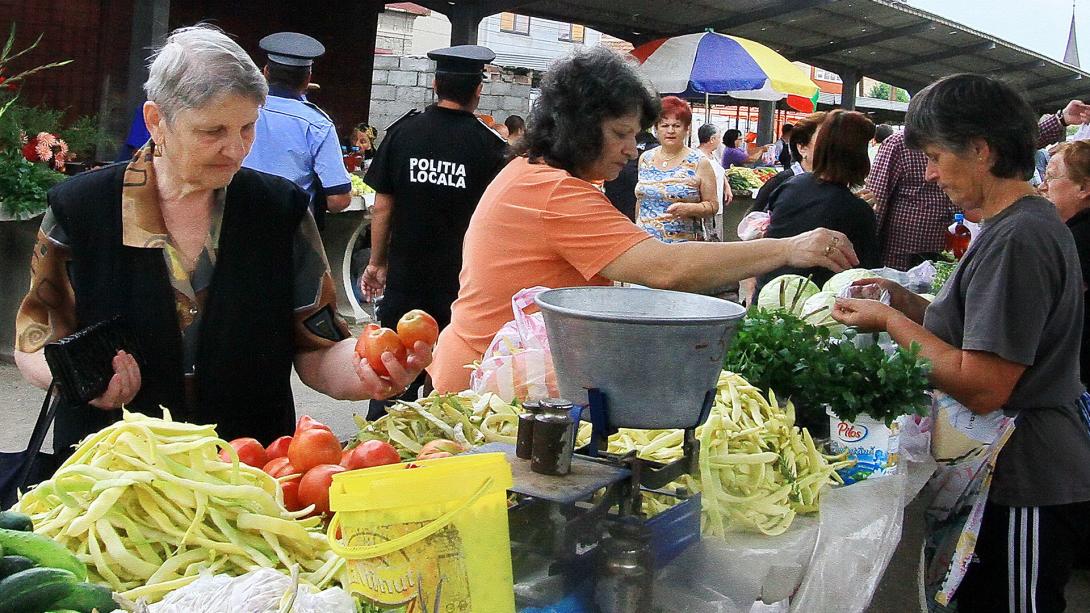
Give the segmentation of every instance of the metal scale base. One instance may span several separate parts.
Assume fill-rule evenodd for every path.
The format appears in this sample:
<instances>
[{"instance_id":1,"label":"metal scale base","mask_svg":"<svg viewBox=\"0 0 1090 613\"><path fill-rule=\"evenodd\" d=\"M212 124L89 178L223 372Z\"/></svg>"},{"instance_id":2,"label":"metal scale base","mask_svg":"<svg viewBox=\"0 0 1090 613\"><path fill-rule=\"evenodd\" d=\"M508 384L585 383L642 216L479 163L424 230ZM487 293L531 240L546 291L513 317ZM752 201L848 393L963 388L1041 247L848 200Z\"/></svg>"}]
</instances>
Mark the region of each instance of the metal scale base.
<instances>
[{"instance_id":1,"label":"metal scale base","mask_svg":"<svg viewBox=\"0 0 1090 613\"><path fill-rule=\"evenodd\" d=\"M648 529L656 570L664 566L700 538L700 495L684 495L680 503L648 520L641 512L641 493L649 491L675 496L677 492L662 490L665 486L696 467L698 447L694 428L686 429L684 458L668 465L641 460L630 454L621 457L602 453L610 430L606 396L597 390L589 390L589 407L573 409L573 420L589 414L592 425L592 443L573 454L570 474L563 476L542 475L531 471L530 461L517 458L514 445L491 443L478 448L473 453L503 452L507 457L514 477L512 491L519 499L509 510L516 597L521 610L589 611L587 596L596 570L598 547L606 535L606 524L615 521L638 521ZM700 421L706 417L711 402L707 402Z\"/></svg>"}]
</instances>

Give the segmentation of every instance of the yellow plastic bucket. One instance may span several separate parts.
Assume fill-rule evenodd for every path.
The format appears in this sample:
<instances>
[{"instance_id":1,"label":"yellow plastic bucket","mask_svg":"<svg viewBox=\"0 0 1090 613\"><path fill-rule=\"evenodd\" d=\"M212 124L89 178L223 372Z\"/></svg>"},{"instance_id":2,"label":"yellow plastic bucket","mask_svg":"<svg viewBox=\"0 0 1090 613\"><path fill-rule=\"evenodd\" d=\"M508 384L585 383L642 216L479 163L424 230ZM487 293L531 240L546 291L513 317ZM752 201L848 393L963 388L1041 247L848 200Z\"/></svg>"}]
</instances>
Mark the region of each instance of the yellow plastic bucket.
<instances>
[{"instance_id":1,"label":"yellow plastic bucket","mask_svg":"<svg viewBox=\"0 0 1090 613\"><path fill-rule=\"evenodd\" d=\"M333 551L347 560L350 591L375 604L395 606L417 602L409 610L433 613L502 613L515 611L508 525L506 492L512 485L511 469L502 452L456 456L345 472L334 475L330 493L330 507L334 514L326 534Z\"/></svg>"}]
</instances>

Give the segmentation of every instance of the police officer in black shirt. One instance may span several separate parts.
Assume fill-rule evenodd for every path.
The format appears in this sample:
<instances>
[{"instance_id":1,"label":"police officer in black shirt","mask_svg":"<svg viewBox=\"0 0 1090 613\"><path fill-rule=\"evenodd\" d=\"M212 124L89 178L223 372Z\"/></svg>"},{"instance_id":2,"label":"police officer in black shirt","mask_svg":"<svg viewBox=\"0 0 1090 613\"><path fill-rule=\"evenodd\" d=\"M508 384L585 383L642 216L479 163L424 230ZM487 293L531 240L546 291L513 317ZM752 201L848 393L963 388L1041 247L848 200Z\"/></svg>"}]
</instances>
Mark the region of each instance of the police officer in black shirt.
<instances>
[{"instance_id":1,"label":"police officer in black shirt","mask_svg":"<svg viewBox=\"0 0 1090 613\"><path fill-rule=\"evenodd\" d=\"M370 297L383 296L378 306L378 318L384 327L394 328L401 315L417 307L433 315L442 329L450 322L450 306L458 295L464 233L483 192L505 163L506 142L475 116L483 85L482 67L496 57L490 49L474 45L462 45L429 52L428 57L436 61L435 93L439 101L420 113L413 111L389 127L365 177L366 183L377 191L371 226L372 250L363 278L364 294Z\"/></svg>"}]
</instances>

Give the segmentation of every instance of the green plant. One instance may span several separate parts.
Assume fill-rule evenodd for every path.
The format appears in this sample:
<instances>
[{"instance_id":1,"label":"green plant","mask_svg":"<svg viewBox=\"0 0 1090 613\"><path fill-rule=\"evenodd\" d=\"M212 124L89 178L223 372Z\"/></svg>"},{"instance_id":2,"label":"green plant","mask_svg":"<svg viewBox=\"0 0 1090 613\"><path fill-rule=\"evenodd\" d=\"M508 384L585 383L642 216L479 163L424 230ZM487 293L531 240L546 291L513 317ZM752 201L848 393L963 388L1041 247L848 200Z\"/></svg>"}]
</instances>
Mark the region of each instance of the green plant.
<instances>
[{"instance_id":1,"label":"green plant","mask_svg":"<svg viewBox=\"0 0 1090 613\"><path fill-rule=\"evenodd\" d=\"M919 356L919 345L914 343L908 348L898 347L894 353L888 355L878 343L860 347L851 342L840 342L828 346L829 381L826 386L827 402L841 420L854 421L864 413L888 426L900 416L910 414L925 415L930 400L926 392L929 386L927 374L930 362Z\"/></svg>"},{"instance_id":2,"label":"green plant","mask_svg":"<svg viewBox=\"0 0 1090 613\"><path fill-rule=\"evenodd\" d=\"M724 362L725 369L739 374L752 384L763 390L773 390L778 398L792 401L799 416L805 420L820 420L823 413L822 405L827 401L824 388L828 374L826 352L829 336L828 330L808 324L797 316L783 310L762 310L752 309L741 322Z\"/></svg>"},{"instance_id":3,"label":"green plant","mask_svg":"<svg viewBox=\"0 0 1090 613\"><path fill-rule=\"evenodd\" d=\"M43 211L46 205L46 193L49 188L63 180L65 176L43 165L30 162L24 158L19 149L0 151L0 208L14 219L25 219L36 216Z\"/></svg>"},{"instance_id":4,"label":"green plant","mask_svg":"<svg viewBox=\"0 0 1090 613\"><path fill-rule=\"evenodd\" d=\"M956 269L957 262L951 251L942 251L941 258L934 262L936 273L933 279L931 289L932 294L937 295L941 290L946 282Z\"/></svg>"},{"instance_id":5,"label":"green plant","mask_svg":"<svg viewBox=\"0 0 1090 613\"><path fill-rule=\"evenodd\" d=\"M905 103L909 102L909 97L907 91L900 88L891 88L890 84L882 83L875 83L868 91L868 97L884 100L894 100Z\"/></svg>"},{"instance_id":6,"label":"green plant","mask_svg":"<svg viewBox=\"0 0 1090 613\"><path fill-rule=\"evenodd\" d=\"M919 347L899 348L890 356L877 344L861 348L850 342L831 341L828 330L808 324L797 316L783 311L754 310L741 323L725 359L723 368L741 375L748 381L762 390L773 390L778 398L791 399L801 422L815 425L825 419L825 406L829 406L840 418L854 420L861 412L888 423L901 415L921 412L927 405L927 361L918 355Z\"/></svg>"},{"instance_id":7,"label":"green plant","mask_svg":"<svg viewBox=\"0 0 1090 613\"><path fill-rule=\"evenodd\" d=\"M65 177L61 174L42 164L35 164L24 157L21 147L23 135L54 129L62 113L24 107L15 104L18 99L18 87L26 78L44 70L67 65L71 60L53 62L27 69L11 75L4 74L11 61L35 49L42 39L42 34L30 45L15 52L16 28L12 23L7 40L0 50L0 93L0 210L17 219L32 217L46 209L46 191ZM54 124L47 127L46 122Z\"/></svg>"}]
</instances>

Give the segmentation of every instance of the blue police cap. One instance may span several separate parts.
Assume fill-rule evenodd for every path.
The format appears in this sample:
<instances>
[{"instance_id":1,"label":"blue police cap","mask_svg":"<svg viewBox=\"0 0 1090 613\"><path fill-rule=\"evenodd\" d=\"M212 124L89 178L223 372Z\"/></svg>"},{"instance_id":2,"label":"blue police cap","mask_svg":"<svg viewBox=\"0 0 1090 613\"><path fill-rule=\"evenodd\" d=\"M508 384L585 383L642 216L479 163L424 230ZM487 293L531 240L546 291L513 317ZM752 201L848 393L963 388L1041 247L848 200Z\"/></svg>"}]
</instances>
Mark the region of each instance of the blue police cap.
<instances>
[{"instance_id":1,"label":"blue police cap","mask_svg":"<svg viewBox=\"0 0 1090 613\"><path fill-rule=\"evenodd\" d=\"M325 53L325 47L317 40L307 35L293 32L278 32L264 37L259 42L259 47L267 53L269 61L288 66L307 67L313 65L313 59L319 57Z\"/></svg>"},{"instance_id":2,"label":"blue police cap","mask_svg":"<svg viewBox=\"0 0 1090 613\"><path fill-rule=\"evenodd\" d=\"M497 56L492 50L486 47L475 45L461 45L434 50L428 53L427 57L436 61L436 73L460 75L480 75L485 64L492 62Z\"/></svg>"}]
</instances>

